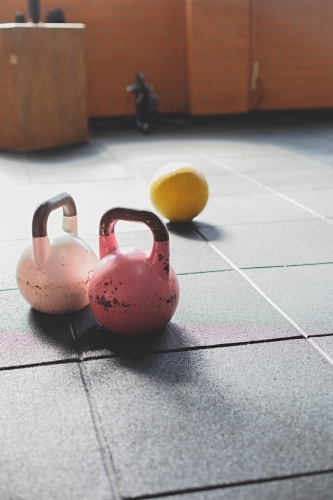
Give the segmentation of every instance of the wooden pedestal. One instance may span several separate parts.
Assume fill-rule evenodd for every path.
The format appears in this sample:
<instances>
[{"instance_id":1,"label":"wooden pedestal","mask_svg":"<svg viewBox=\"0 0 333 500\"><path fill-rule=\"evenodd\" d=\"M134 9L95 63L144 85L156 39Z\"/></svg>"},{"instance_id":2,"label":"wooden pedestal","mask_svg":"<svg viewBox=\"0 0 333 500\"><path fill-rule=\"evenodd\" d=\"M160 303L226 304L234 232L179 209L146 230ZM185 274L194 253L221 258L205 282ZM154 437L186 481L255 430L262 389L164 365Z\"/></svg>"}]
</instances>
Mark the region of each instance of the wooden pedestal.
<instances>
[{"instance_id":1,"label":"wooden pedestal","mask_svg":"<svg viewBox=\"0 0 333 500\"><path fill-rule=\"evenodd\" d=\"M42 25L26 24L1 24L0 29L0 149L19 151L25 151L87 141L88 137L86 92L86 83L84 45L84 24L46 24Z\"/></svg>"}]
</instances>

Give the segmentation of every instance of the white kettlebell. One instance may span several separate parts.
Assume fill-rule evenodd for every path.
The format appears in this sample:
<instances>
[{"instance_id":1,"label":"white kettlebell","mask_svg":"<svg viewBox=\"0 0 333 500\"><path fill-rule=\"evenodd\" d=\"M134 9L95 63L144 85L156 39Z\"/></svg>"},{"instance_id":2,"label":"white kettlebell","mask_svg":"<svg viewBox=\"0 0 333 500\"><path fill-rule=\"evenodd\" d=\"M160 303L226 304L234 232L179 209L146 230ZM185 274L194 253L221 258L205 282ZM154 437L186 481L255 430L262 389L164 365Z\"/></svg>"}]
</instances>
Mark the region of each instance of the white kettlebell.
<instances>
[{"instance_id":1,"label":"white kettlebell","mask_svg":"<svg viewBox=\"0 0 333 500\"><path fill-rule=\"evenodd\" d=\"M62 193L41 203L35 210L32 225L32 244L24 250L17 264L16 277L19 290L27 302L35 309L44 313L57 314L73 312L81 309L88 304L88 289L90 278L97 264L98 260L93 250L81 239L77 235L77 213L74 199L67 193ZM47 233L47 223L50 213L61 207L63 208L63 226L64 234L50 242Z\"/></svg>"}]
</instances>

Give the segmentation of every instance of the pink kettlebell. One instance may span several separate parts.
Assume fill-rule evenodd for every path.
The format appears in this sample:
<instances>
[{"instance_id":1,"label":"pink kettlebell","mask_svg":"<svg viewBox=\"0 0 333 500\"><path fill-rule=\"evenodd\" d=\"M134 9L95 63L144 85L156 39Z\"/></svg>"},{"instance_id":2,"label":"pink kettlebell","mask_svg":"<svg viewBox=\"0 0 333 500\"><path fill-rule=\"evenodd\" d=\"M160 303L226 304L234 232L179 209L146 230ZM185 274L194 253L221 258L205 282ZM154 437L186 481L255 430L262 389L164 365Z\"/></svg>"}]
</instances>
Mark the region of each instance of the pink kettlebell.
<instances>
[{"instance_id":1,"label":"pink kettlebell","mask_svg":"<svg viewBox=\"0 0 333 500\"><path fill-rule=\"evenodd\" d=\"M91 308L96 318L105 328L119 334L134 335L153 333L163 328L171 319L177 308L179 297L179 284L175 272L169 263L169 233L164 223L154 212L118 207L109 210L101 218L99 232L100 261L96 267L89 284L89 300ZM118 246L114 231L115 226L118 220L144 223L151 229L154 239L152 250L149 254L137 249L132 249L122 252Z\"/></svg>"}]
</instances>

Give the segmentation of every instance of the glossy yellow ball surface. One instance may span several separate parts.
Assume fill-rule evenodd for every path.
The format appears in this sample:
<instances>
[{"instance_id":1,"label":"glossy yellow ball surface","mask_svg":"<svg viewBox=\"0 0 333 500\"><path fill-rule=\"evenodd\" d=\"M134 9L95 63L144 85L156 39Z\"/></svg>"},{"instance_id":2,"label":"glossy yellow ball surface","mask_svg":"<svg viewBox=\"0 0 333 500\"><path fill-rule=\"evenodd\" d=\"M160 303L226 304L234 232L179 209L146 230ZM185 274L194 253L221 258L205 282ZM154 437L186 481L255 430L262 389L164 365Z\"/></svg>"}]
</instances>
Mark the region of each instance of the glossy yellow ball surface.
<instances>
[{"instance_id":1,"label":"glossy yellow ball surface","mask_svg":"<svg viewBox=\"0 0 333 500\"><path fill-rule=\"evenodd\" d=\"M172 162L160 168L155 174L152 180L150 188L150 193L152 202L157 211L163 216L173 222L184 222L189 221L195 217L202 211L206 204L208 199L208 184L203 174L196 168L190 164L183 162Z\"/></svg>"}]
</instances>

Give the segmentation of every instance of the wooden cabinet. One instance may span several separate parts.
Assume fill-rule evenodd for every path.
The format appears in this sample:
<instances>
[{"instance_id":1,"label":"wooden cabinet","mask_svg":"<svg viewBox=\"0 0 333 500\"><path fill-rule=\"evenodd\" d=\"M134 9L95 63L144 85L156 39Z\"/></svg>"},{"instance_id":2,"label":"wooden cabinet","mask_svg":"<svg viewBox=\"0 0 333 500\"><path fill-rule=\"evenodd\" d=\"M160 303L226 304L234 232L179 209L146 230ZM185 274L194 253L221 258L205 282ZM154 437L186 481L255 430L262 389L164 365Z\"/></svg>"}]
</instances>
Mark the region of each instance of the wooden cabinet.
<instances>
[{"instance_id":1,"label":"wooden cabinet","mask_svg":"<svg viewBox=\"0 0 333 500\"><path fill-rule=\"evenodd\" d=\"M87 141L88 137L84 43L84 24L52 24L36 25L28 24L0 24L0 149L19 151L25 151Z\"/></svg>"}]
</instances>

